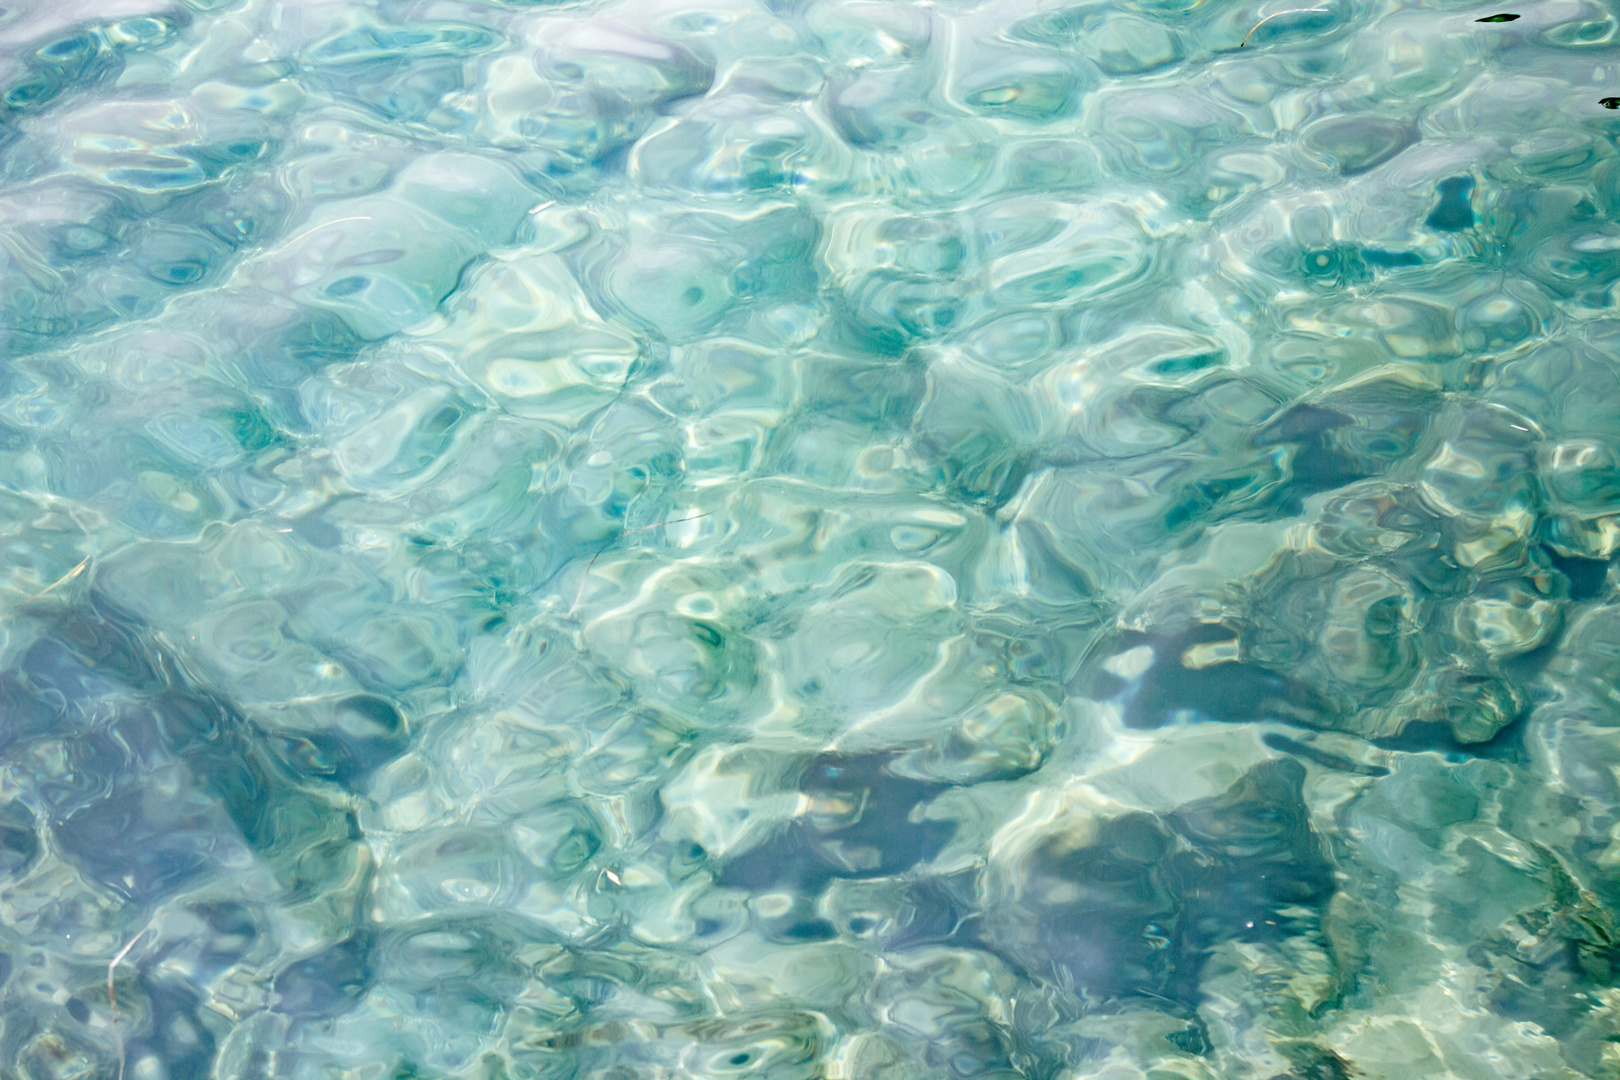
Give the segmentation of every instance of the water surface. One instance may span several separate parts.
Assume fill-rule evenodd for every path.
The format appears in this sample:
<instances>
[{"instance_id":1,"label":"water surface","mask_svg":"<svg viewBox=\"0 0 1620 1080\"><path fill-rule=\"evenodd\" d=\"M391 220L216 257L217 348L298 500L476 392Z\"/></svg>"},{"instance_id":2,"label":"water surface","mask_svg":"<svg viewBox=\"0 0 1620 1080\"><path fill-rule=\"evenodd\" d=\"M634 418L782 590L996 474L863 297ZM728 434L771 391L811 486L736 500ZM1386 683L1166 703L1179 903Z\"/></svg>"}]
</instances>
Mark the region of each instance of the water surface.
<instances>
[{"instance_id":1,"label":"water surface","mask_svg":"<svg viewBox=\"0 0 1620 1080\"><path fill-rule=\"evenodd\" d=\"M6 0L0 34L0 1077L615 1080L638 1078L1165 1080L1593 1080L1620 1075L1620 212L1620 28L1611 4L1540 0L1501 10L1453 0L804 1Z\"/></svg>"}]
</instances>

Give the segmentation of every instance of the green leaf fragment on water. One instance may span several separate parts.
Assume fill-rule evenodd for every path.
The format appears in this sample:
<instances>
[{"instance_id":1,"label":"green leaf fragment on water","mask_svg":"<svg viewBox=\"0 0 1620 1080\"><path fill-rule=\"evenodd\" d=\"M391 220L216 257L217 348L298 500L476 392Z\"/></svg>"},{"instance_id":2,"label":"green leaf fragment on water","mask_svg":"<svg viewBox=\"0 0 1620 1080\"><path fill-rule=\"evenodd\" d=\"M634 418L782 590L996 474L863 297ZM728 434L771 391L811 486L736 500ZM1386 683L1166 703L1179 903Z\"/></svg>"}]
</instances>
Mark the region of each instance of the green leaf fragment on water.
<instances>
[{"instance_id":1,"label":"green leaf fragment on water","mask_svg":"<svg viewBox=\"0 0 1620 1080\"><path fill-rule=\"evenodd\" d=\"M1481 23L1505 23L1518 20L1521 16L1516 14L1503 13L1477 19L1476 22Z\"/></svg>"}]
</instances>

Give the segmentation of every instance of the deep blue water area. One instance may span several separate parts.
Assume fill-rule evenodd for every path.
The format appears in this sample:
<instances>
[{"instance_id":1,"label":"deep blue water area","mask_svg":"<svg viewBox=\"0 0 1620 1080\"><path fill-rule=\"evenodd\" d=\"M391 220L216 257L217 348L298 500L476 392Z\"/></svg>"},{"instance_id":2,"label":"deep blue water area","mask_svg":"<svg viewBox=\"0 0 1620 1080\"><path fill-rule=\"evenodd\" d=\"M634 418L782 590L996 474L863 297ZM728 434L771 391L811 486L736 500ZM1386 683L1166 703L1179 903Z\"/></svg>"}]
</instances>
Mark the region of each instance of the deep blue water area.
<instances>
[{"instance_id":1,"label":"deep blue water area","mask_svg":"<svg viewBox=\"0 0 1620 1080\"><path fill-rule=\"evenodd\" d=\"M1620 13L1606 0L777 0L0 0L0 1080L1614 1080L1620 1073Z\"/></svg>"}]
</instances>

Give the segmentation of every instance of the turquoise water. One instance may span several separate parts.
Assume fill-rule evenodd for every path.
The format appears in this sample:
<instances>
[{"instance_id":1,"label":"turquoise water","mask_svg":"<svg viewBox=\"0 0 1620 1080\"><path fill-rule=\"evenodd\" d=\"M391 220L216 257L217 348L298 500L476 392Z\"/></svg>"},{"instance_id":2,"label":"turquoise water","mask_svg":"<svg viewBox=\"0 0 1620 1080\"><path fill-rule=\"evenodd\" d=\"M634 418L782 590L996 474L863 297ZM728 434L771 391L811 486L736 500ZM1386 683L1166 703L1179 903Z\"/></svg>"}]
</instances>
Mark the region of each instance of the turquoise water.
<instances>
[{"instance_id":1,"label":"turquoise water","mask_svg":"<svg viewBox=\"0 0 1620 1080\"><path fill-rule=\"evenodd\" d=\"M580 1080L1054 1078L1065 1080L1613 1080L1620 1056L1620 36L1612 4L1550 0L1497 9L1454 0L674 1L551 4L465 0L4 0L0 54L0 1078Z\"/></svg>"}]
</instances>

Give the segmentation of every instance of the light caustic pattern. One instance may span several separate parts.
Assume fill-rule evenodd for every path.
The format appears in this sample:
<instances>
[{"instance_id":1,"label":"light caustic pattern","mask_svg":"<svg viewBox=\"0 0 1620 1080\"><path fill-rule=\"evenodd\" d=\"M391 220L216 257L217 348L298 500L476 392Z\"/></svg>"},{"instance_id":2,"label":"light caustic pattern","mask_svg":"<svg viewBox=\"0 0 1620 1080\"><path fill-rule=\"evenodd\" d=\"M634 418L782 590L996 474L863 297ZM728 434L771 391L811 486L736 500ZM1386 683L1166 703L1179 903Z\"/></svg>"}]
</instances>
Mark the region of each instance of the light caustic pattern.
<instances>
[{"instance_id":1,"label":"light caustic pattern","mask_svg":"<svg viewBox=\"0 0 1620 1080\"><path fill-rule=\"evenodd\" d=\"M669 0L555 4L459 0L7 0L0 39L0 1076L22 1080L701 1078L1184 1080L1596 1080L1620 1075L1620 180L1620 29L1608 2L1541 0L1499 10L1460 0L937 0Z\"/></svg>"}]
</instances>

